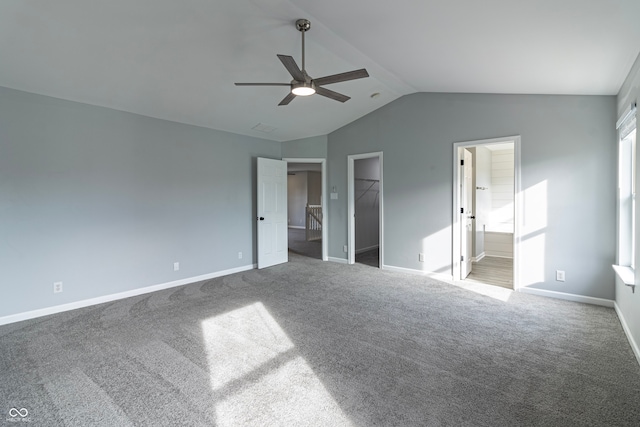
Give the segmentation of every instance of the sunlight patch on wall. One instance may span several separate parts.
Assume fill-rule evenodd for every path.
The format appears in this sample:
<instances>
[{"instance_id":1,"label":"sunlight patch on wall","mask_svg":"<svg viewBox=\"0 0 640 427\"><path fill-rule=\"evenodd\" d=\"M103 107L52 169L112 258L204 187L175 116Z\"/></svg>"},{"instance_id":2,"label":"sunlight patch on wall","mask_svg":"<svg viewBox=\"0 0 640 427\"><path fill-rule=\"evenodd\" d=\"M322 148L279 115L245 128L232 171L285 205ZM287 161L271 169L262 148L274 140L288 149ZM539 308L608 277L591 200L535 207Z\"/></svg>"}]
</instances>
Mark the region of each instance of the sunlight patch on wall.
<instances>
[{"instance_id":1,"label":"sunlight patch on wall","mask_svg":"<svg viewBox=\"0 0 640 427\"><path fill-rule=\"evenodd\" d=\"M448 275L452 275L451 254L452 226L448 226L422 239L422 248L420 253L424 254L423 261L421 261L418 253L415 258L424 263L421 270L427 272Z\"/></svg>"},{"instance_id":2,"label":"sunlight patch on wall","mask_svg":"<svg viewBox=\"0 0 640 427\"><path fill-rule=\"evenodd\" d=\"M528 286L545 281L546 234L548 209L548 194L547 181L545 180L524 190L523 195L524 210L523 215L522 236L520 244L521 274L521 286Z\"/></svg>"},{"instance_id":3,"label":"sunlight patch on wall","mask_svg":"<svg viewBox=\"0 0 640 427\"><path fill-rule=\"evenodd\" d=\"M299 353L287 335L260 301L201 322L203 341L206 350L211 386L215 398L216 426L257 425L352 425L306 361Z\"/></svg>"},{"instance_id":4,"label":"sunlight patch on wall","mask_svg":"<svg viewBox=\"0 0 640 427\"><path fill-rule=\"evenodd\" d=\"M548 213L548 196L547 179L539 183L524 190L523 235L526 236L535 232L543 230L547 227L548 223L547 215Z\"/></svg>"},{"instance_id":5,"label":"sunlight patch on wall","mask_svg":"<svg viewBox=\"0 0 640 427\"><path fill-rule=\"evenodd\" d=\"M521 286L527 286L546 281L545 280L545 234L541 234L536 236L525 238L521 241L521 252L523 261L521 268Z\"/></svg>"}]
</instances>

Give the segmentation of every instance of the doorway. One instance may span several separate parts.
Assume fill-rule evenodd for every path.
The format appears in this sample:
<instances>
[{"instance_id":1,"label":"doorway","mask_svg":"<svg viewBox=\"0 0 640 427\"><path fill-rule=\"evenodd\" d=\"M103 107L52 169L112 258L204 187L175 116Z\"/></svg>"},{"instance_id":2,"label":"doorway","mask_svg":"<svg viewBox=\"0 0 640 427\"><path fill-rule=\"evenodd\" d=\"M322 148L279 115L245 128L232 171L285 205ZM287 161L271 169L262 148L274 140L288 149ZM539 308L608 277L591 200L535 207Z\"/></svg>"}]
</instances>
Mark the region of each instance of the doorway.
<instances>
[{"instance_id":1,"label":"doorway","mask_svg":"<svg viewBox=\"0 0 640 427\"><path fill-rule=\"evenodd\" d=\"M353 264L357 262L378 268L383 268L383 159L382 152L372 153L348 156L348 242L347 247L348 263Z\"/></svg>"},{"instance_id":2,"label":"doorway","mask_svg":"<svg viewBox=\"0 0 640 427\"><path fill-rule=\"evenodd\" d=\"M317 158L283 158L287 163L287 215L288 247L290 252L316 259L328 260L327 245L327 217L325 185L326 174L325 165L325 159Z\"/></svg>"},{"instance_id":3,"label":"doorway","mask_svg":"<svg viewBox=\"0 0 640 427\"><path fill-rule=\"evenodd\" d=\"M453 279L497 286L510 289L517 289L518 243L520 239L520 230L518 216L521 211L518 197L520 186L520 136L468 142L454 144L454 171L453 272Z\"/></svg>"}]
</instances>

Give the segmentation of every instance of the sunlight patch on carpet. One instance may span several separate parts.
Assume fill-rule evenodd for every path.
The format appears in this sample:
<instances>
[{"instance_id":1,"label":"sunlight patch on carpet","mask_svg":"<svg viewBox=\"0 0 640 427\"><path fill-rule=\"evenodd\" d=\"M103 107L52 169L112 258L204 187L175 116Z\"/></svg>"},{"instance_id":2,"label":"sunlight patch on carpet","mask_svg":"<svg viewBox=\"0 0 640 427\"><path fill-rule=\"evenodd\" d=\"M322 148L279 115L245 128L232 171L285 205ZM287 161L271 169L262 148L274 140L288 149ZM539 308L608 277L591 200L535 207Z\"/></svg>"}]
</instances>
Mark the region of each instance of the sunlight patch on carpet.
<instances>
[{"instance_id":1,"label":"sunlight patch on carpet","mask_svg":"<svg viewBox=\"0 0 640 427\"><path fill-rule=\"evenodd\" d=\"M352 425L339 406L306 361L295 348L294 344L260 301L203 321L201 321L203 340L206 349L211 388L216 398L216 425L299 425L303 424L336 425Z\"/></svg>"},{"instance_id":2,"label":"sunlight patch on carpet","mask_svg":"<svg viewBox=\"0 0 640 427\"><path fill-rule=\"evenodd\" d=\"M454 283L454 285L478 294L486 296L504 302L508 302L510 298L514 291L513 290L497 286L471 282L467 281L462 281Z\"/></svg>"}]
</instances>

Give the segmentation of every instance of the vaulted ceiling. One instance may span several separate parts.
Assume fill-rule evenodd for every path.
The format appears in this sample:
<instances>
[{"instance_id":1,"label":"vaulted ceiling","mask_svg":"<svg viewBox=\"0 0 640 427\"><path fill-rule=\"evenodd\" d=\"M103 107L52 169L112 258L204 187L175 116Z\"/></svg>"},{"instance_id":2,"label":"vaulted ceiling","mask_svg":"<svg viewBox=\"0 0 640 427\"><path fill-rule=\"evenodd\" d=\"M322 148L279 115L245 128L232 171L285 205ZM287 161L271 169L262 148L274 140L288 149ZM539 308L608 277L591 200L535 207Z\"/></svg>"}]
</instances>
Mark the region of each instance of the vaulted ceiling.
<instances>
[{"instance_id":1,"label":"vaulted ceiling","mask_svg":"<svg viewBox=\"0 0 640 427\"><path fill-rule=\"evenodd\" d=\"M93 2L84 0L3 0L0 4L0 86L186 123L279 141L326 134L403 95L416 92L442 92L616 95L640 50L640 0L394 0L232 0L114 0ZM298 17L311 20L311 29L306 36L306 68L313 78L366 67L371 77L327 86L352 98L344 104L317 95L294 99L287 107L276 105L287 94L287 87L236 87L233 82L288 82L291 78L275 54L292 55L300 65L301 35L293 24Z\"/></svg>"}]
</instances>

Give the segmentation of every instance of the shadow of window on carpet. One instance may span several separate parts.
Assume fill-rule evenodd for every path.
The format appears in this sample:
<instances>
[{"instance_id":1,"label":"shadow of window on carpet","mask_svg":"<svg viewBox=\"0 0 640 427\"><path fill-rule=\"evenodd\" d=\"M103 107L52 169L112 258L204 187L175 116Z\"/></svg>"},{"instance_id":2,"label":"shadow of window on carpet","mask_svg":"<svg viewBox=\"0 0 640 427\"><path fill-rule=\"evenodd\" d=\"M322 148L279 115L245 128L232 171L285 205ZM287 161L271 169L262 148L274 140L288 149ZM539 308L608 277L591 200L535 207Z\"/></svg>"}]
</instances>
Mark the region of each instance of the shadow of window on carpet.
<instances>
[{"instance_id":1,"label":"shadow of window on carpet","mask_svg":"<svg viewBox=\"0 0 640 427\"><path fill-rule=\"evenodd\" d=\"M299 354L291 340L260 301L201 322L203 342L207 353L210 376L210 383L215 399L216 425L302 425L312 420L317 425L350 425L348 419L304 358Z\"/></svg>"}]
</instances>

